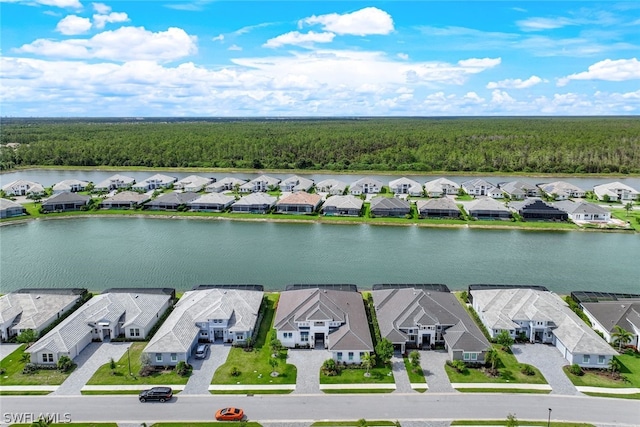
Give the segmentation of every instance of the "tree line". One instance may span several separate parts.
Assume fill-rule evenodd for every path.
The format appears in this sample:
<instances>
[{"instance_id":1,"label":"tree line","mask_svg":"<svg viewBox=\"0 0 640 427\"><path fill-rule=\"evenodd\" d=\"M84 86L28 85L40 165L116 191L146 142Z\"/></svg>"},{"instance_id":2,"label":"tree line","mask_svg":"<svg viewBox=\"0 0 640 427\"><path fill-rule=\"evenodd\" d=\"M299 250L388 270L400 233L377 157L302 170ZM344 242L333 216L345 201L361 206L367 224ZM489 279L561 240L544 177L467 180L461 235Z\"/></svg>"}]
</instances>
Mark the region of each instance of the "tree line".
<instances>
[{"instance_id":1,"label":"tree line","mask_svg":"<svg viewBox=\"0 0 640 427\"><path fill-rule=\"evenodd\" d=\"M602 173L640 173L640 119L635 117L512 117L506 118L370 118L348 119L284 119L280 120L250 119L151 120L99 119L0 119L0 169L22 166L121 166L286 169L344 171L356 170L426 172L433 171L480 172L566 173L579 174Z\"/></svg>"}]
</instances>

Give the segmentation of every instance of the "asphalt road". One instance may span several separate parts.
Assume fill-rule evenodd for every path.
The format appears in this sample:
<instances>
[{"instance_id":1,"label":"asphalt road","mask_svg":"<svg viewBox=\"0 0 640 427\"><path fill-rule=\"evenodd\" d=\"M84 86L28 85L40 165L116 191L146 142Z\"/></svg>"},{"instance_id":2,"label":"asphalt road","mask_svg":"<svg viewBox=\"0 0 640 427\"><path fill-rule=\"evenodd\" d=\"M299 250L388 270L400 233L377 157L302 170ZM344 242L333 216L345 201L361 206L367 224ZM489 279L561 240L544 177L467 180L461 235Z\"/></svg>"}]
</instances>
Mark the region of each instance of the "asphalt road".
<instances>
[{"instance_id":1,"label":"asphalt road","mask_svg":"<svg viewBox=\"0 0 640 427\"><path fill-rule=\"evenodd\" d=\"M552 408L551 419L559 421L590 422L599 425L624 426L640 426L640 406L637 400L571 396L524 394L439 393L425 393L392 394L279 395L234 396L226 395L177 395L170 403L139 403L136 396L113 395L68 397L46 396L3 396L0 403L3 425L17 421L14 417L23 414L61 414L67 413L72 422L88 422L149 423L161 421L211 421L216 409L227 406L238 406L243 408L249 420L268 422L335 420L377 419L399 421L472 419L505 419L509 413L515 414L518 419L547 420L548 408Z\"/></svg>"}]
</instances>

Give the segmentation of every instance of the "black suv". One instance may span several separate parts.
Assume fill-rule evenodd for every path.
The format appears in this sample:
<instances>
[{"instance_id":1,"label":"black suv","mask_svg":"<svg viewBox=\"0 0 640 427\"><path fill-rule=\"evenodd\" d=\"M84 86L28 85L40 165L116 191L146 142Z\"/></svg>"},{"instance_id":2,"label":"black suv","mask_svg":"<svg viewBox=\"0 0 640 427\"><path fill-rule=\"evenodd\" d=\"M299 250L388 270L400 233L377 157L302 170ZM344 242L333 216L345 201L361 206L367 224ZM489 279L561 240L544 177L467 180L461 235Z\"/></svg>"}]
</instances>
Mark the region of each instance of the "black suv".
<instances>
[{"instance_id":1,"label":"black suv","mask_svg":"<svg viewBox=\"0 0 640 427\"><path fill-rule=\"evenodd\" d=\"M144 402L154 400L156 400L160 402L164 402L171 399L172 395L172 389L169 387L154 387L147 390L140 391L139 398L140 402Z\"/></svg>"}]
</instances>

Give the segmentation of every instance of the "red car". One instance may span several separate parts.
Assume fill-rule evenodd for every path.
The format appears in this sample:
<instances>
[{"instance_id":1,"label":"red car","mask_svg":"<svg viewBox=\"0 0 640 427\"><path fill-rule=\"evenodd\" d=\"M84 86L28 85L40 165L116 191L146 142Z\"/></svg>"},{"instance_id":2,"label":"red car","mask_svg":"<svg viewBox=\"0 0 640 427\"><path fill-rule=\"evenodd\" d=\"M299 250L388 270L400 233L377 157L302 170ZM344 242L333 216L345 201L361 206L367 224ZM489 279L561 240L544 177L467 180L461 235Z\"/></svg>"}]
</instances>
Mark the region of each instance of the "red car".
<instances>
[{"instance_id":1,"label":"red car","mask_svg":"<svg viewBox=\"0 0 640 427\"><path fill-rule=\"evenodd\" d=\"M224 408L217 411L215 415L216 420L221 421L241 421L244 417L244 413L242 409L238 408L228 407L229 408Z\"/></svg>"}]
</instances>

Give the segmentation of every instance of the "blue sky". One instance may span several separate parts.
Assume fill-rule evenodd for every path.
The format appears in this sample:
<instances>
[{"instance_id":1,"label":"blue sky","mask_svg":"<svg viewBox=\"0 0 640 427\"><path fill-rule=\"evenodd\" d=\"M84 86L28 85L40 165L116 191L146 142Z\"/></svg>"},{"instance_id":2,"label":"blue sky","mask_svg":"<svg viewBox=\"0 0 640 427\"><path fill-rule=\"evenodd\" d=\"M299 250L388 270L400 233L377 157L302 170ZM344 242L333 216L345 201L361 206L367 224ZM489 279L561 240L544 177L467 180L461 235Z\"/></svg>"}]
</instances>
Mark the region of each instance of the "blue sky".
<instances>
[{"instance_id":1,"label":"blue sky","mask_svg":"<svg viewBox=\"0 0 640 427\"><path fill-rule=\"evenodd\" d=\"M91 117L112 116L479 116L510 115L639 115L640 107L640 2L548 1L398 1L378 2L352 1L164 1L0 0L1 18L0 115L5 116Z\"/></svg>"}]
</instances>

